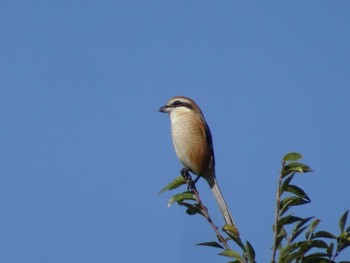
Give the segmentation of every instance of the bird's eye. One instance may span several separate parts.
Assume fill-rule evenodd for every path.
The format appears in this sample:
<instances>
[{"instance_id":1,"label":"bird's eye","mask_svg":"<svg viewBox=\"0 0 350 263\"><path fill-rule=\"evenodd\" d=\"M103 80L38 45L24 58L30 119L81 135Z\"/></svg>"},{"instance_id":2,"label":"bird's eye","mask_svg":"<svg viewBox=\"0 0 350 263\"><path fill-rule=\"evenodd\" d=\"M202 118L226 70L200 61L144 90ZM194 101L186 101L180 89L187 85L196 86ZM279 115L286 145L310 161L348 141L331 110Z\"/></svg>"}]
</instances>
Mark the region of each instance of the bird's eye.
<instances>
[{"instance_id":1,"label":"bird's eye","mask_svg":"<svg viewBox=\"0 0 350 263\"><path fill-rule=\"evenodd\" d=\"M176 101L172 104L176 107L182 106L182 105L181 101L178 100Z\"/></svg>"}]
</instances>

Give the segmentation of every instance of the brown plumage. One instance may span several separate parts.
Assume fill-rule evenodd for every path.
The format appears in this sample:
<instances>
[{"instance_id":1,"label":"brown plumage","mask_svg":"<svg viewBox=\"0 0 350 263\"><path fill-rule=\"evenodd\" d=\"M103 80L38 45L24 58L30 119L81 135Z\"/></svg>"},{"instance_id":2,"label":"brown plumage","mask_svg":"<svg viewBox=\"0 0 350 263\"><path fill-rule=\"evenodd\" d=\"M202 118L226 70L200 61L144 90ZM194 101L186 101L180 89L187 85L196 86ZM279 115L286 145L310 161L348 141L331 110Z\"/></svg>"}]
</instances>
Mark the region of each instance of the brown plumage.
<instances>
[{"instance_id":1,"label":"brown plumage","mask_svg":"<svg viewBox=\"0 0 350 263\"><path fill-rule=\"evenodd\" d=\"M165 112L170 114L172 137L173 144L177 155L184 167L194 174L203 177L208 183L219 206L221 212L227 224L235 226L233 219L221 192L215 174L215 160L211 133L200 108L192 99L182 96L177 96L170 99L164 106L160 108L160 112Z\"/></svg>"}]
</instances>

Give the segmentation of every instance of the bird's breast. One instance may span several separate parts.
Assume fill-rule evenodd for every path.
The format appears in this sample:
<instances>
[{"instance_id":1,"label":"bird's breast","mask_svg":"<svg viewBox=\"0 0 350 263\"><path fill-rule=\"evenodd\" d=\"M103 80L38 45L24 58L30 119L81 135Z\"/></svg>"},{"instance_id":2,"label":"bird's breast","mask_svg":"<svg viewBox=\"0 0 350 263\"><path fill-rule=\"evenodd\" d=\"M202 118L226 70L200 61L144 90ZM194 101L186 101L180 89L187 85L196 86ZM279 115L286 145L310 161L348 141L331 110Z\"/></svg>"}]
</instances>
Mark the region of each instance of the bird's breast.
<instances>
[{"instance_id":1,"label":"bird's breast","mask_svg":"<svg viewBox=\"0 0 350 263\"><path fill-rule=\"evenodd\" d=\"M198 117L193 114L179 114L175 116L172 116L171 120L172 132L172 138L175 150L178 157L185 167L197 175L201 175L206 172L210 164L211 158L210 151L205 132L205 123L203 123L202 119Z\"/></svg>"}]
</instances>

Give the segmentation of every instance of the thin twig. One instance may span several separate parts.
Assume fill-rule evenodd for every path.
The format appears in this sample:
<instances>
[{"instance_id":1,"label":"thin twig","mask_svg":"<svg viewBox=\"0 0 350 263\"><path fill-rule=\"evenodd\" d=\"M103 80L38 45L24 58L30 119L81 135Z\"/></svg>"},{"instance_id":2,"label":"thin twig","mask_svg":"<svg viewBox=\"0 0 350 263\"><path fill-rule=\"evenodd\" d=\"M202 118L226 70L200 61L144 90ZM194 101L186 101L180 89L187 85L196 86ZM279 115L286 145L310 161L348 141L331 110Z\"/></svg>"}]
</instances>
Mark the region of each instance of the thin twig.
<instances>
[{"instance_id":1,"label":"thin twig","mask_svg":"<svg viewBox=\"0 0 350 263\"><path fill-rule=\"evenodd\" d=\"M203 203L200 198L199 193L196 188L191 189L196 197L197 201L201 208L205 217L215 232L219 240L224 246L227 250L230 250L230 248L226 240L221 234L219 231L218 227L216 226L209 215L208 209L207 208Z\"/></svg>"},{"instance_id":2,"label":"thin twig","mask_svg":"<svg viewBox=\"0 0 350 263\"><path fill-rule=\"evenodd\" d=\"M200 197L198 190L197 190L195 185L195 181L193 181L187 169L182 169L181 172L182 176L187 180L188 184L189 190L191 190L195 196L198 203L203 214L215 232L219 241L222 243L226 250L230 250L230 248L225 238L220 233L218 228L214 223L209 215L208 209L207 208L203 203Z\"/></svg>"}]
</instances>

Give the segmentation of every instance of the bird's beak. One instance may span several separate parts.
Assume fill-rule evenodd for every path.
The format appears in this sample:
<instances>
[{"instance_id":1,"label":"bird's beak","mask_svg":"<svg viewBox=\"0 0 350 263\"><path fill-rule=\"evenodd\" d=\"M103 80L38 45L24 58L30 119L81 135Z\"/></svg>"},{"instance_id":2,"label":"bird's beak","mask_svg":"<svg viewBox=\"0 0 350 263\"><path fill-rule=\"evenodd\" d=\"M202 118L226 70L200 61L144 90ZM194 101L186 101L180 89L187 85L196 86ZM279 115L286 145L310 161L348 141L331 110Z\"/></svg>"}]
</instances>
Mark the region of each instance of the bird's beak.
<instances>
[{"instance_id":1,"label":"bird's beak","mask_svg":"<svg viewBox=\"0 0 350 263\"><path fill-rule=\"evenodd\" d=\"M161 112L166 113L170 111L170 106L166 105L162 106L159 110Z\"/></svg>"}]
</instances>

